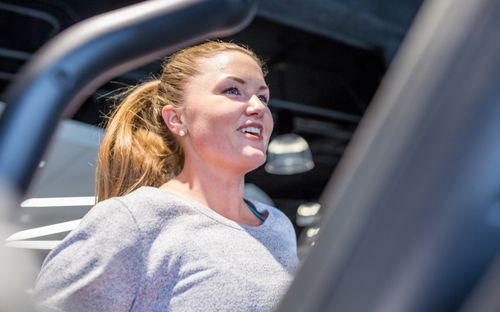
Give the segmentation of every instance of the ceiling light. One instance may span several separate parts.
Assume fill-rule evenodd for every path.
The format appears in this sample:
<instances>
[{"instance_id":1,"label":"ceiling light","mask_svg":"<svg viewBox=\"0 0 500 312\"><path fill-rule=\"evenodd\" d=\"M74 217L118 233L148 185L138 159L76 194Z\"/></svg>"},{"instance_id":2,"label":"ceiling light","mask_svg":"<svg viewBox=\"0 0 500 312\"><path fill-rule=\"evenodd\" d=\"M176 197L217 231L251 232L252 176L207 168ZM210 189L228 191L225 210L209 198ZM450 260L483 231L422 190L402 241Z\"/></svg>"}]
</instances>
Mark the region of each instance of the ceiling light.
<instances>
[{"instance_id":1,"label":"ceiling light","mask_svg":"<svg viewBox=\"0 0 500 312\"><path fill-rule=\"evenodd\" d=\"M85 196L83 197L57 197L35 198L31 198L26 200L21 203L21 207L56 207L79 206L91 206L95 205L96 201L95 196Z\"/></svg>"},{"instance_id":2,"label":"ceiling light","mask_svg":"<svg viewBox=\"0 0 500 312\"><path fill-rule=\"evenodd\" d=\"M24 241L18 241L6 242L5 245L6 247L24 249L46 250L51 250L61 243L61 240L28 240Z\"/></svg>"},{"instance_id":3,"label":"ceiling light","mask_svg":"<svg viewBox=\"0 0 500 312\"><path fill-rule=\"evenodd\" d=\"M319 213L321 206L319 203L315 202L310 202L312 203L305 203L300 205L297 210L296 223L299 226L311 226L319 222L320 220L320 215Z\"/></svg>"},{"instance_id":4,"label":"ceiling light","mask_svg":"<svg viewBox=\"0 0 500 312\"><path fill-rule=\"evenodd\" d=\"M314 237L319 233L319 229L321 228L318 227L315 227L307 229L306 234L308 238L310 238Z\"/></svg>"},{"instance_id":5,"label":"ceiling light","mask_svg":"<svg viewBox=\"0 0 500 312\"><path fill-rule=\"evenodd\" d=\"M314 166L310 149L307 141L297 134L286 134L275 137L270 143L268 149L268 158L265 169L268 173L282 175L289 175L301 173L311 170Z\"/></svg>"},{"instance_id":6,"label":"ceiling light","mask_svg":"<svg viewBox=\"0 0 500 312\"><path fill-rule=\"evenodd\" d=\"M78 219L59 223L53 224L45 226L28 229L17 232L5 239L6 242L14 241L18 241L32 239L50 235L62 233L71 231L79 225L82 219Z\"/></svg>"}]
</instances>

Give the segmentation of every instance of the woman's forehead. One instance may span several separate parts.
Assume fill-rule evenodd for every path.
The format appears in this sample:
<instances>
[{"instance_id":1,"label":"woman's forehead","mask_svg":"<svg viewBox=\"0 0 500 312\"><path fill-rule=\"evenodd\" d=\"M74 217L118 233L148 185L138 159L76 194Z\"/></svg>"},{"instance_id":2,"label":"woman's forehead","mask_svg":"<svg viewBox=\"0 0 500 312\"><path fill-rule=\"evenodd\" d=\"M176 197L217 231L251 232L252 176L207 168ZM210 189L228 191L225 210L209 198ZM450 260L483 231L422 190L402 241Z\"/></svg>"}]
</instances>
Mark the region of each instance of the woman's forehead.
<instances>
[{"instance_id":1,"label":"woman's forehead","mask_svg":"<svg viewBox=\"0 0 500 312\"><path fill-rule=\"evenodd\" d=\"M250 56L245 53L237 51L224 51L210 57L201 59L199 63L199 68L201 73L207 73L217 75L231 74L234 75L242 74L254 76L256 75L262 77L263 75L262 70L258 63Z\"/></svg>"}]
</instances>

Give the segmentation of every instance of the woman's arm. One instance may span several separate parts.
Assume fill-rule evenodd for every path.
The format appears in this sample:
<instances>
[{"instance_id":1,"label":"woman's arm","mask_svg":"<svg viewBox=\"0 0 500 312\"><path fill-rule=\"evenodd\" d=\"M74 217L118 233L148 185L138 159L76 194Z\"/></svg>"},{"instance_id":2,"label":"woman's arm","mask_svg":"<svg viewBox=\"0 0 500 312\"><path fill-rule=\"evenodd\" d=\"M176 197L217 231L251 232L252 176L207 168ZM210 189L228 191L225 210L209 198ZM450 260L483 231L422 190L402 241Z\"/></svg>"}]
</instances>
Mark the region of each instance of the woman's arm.
<instances>
[{"instance_id":1,"label":"woman's arm","mask_svg":"<svg viewBox=\"0 0 500 312\"><path fill-rule=\"evenodd\" d=\"M134 303L142 277L143 263L143 251L140 231L128 208L116 199L110 199L102 202L95 206L85 217L77 229L71 232L60 245L50 252L44 263L37 279L34 291L35 300L43 306L66 311L129 311Z\"/></svg>"}]
</instances>

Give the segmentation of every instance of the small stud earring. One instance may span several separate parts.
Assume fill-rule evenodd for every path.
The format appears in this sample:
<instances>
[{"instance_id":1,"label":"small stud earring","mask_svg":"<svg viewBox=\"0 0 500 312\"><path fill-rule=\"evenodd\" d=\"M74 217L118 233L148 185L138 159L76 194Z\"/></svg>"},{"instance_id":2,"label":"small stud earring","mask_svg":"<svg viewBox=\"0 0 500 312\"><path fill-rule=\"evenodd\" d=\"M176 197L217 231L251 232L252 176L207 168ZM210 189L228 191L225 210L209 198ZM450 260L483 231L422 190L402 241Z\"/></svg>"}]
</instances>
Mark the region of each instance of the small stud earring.
<instances>
[{"instance_id":1,"label":"small stud earring","mask_svg":"<svg viewBox=\"0 0 500 312\"><path fill-rule=\"evenodd\" d=\"M182 137L186 134L184 129L180 129L179 131L179 135Z\"/></svg>"}]
</instances>

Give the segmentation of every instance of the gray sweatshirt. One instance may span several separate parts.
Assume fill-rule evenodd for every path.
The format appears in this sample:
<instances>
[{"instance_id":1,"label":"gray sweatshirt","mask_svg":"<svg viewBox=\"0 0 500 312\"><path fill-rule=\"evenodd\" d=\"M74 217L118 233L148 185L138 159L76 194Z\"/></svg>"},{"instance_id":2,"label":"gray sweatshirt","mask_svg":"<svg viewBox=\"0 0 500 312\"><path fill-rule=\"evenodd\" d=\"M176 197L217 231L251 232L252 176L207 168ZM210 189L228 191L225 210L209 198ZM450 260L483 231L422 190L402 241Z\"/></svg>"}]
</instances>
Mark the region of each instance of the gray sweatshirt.
<instances>
[{"instance_id":1,"label":"gray sweatshirt","mask_svg":"<svg viewBox=\"0 0 500 312\"><path fill-rule=\"evenodd\" d=\"M277 209L258 202L253 202L258 212L268 211L268 217L262 225L255 227L239 224L220 215L198 202L151 187L142 187L128 195L103 201L90 210L79 226L68 235L46 258L35 285L34 298L43 306L62 311L270 311L275 308L286 289L298 264L294 229L288 218Z\"/></svg>"}]
</instances>

